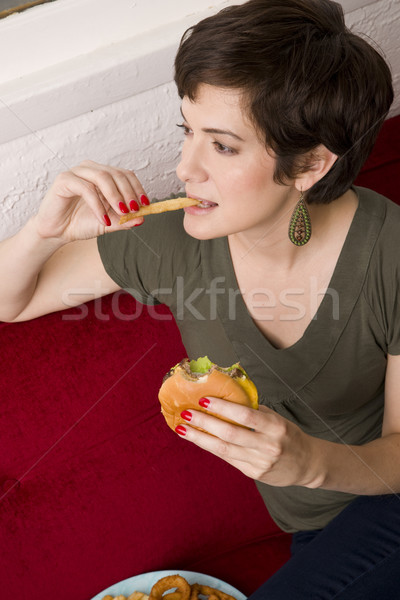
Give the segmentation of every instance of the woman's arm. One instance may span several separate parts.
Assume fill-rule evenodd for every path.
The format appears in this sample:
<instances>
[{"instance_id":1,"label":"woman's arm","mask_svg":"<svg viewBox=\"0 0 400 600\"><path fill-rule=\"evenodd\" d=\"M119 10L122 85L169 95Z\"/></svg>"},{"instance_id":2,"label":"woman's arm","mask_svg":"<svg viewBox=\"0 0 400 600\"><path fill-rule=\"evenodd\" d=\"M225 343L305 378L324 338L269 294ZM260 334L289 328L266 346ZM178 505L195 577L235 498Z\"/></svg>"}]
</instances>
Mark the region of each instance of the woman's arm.
<instances>
[{"instance_id":1,"label":"woman's arm","mask_svg":"<svg viewBox=\"0 0 400 600\"><path fill-rule=\"evenodd\" d=\"M18 234L0 244L0 270L3 282L0 291L0 320L7 321L27 320L49 312L63 309L111 292L119 288L105 272L97 250L96 237L107 231L133 227L143 219L133 219L123 226L119 226L119 217L127 211L133 200L138 205L140 196L145 192L133 172L86 161L79 166L59 175L43 200L38 212Z\"/></svg>"},{"instance_id":2,"label":"woman's arm","mask_svg":"<svg viewBox=\"0 0 400 600\"><path fill-rule=\"evenodd\" d=\"M332 489L351 492L357 494L375 494L396 493L400 492L400 471L398 467L400 463L400 356L388 355L385 383L385 406L382 433L382 437L361 446L349 446L333 444L318 444L321 452L319 471L322 471L322 480L320 486L325 489Z\"/></svg>"},{"instance_id":3,"label":"woman's arm","mask_svg":"<svg viewBox=\"0 0 400 600\"><path fill-rule=\"evenodd\" d=\"M106 273L98 252L96 239L72 242L53 251L52 245L30 239L30 232L22 229L14 239L7 240L0 248L0 264L2 252L14 257L16 262L20 262L21 266L12 271L12 265L8 265L10 269L7 281L7 291L9 295L9 306L2 299L0 311L0 320L14 322L29 320L48 313L69 308L105 295L119 289L117 284Z\"/></svg>"},{"instance_id":4,"label":"woman's arm","mask_svg":"<svg viewBox=\"0 0 400 600\"><path fill-rule=\"evenodd\" d=\"M297 485L312 488L319 488L366 495L400 493L400 471L398 467L400 460L400 356L388 356L385 392L385 411L382 437L362 446L349 445L325 441L303 433L299 427L266 407L260 407L259 411L216 398L209 398L208 413L191 411L192 415L183 437L225 460L252 478L274 486ZM250 429L244 429L213 417L216 413ZM193 429L190 425L204 429L212 435Z\"/></svg>"}]
</instances>

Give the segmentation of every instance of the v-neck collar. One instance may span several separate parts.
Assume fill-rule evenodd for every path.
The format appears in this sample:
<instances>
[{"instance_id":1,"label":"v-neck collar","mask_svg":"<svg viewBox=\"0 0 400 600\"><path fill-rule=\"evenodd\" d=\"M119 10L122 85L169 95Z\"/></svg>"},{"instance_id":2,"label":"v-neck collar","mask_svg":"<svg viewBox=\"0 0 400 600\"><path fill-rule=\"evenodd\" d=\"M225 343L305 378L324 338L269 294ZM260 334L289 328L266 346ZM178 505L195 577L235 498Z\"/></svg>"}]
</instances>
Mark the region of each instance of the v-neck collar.
<instances>
[{"instance_id":1,"label":"v-neck collar","mask_svg":"<svg viewBox=\"0 0 400 600\"><path fill-rule=\"evenodd\" d=\"M219 302L218 313L227 334L243 366L248 369L250 365L255 378L265 376L265 370L269 369L273 374L278 389L284 380L287 387L295 391L301 388L317 374L329 358L343 331L361 292L367 271L370 258L382 225L385 213L384 203L380 203L363 188L353 188L360 200L326 292L315 315L299 340L289 347L278 349L268 340L254 322L241 295L237 296L233 319L230 295L224 294ZM223 263L225 267L226 283L228 289L239 289L229 247L228 238L221 238L223 242ZM329 290L339 298L338 315L333 314L332 299ZM255 373L254 364L258 365Z\"/></svg>"}]
</instances>

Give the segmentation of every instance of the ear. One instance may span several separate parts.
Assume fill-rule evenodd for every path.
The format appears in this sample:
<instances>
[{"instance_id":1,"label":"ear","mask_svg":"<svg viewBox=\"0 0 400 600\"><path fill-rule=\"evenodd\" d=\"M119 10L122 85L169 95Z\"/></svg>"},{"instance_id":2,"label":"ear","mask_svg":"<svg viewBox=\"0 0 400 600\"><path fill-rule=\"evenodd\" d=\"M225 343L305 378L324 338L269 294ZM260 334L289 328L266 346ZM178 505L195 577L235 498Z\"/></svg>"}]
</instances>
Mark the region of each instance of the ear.
<instances>
[{"instance_id":1,"label":"ear","mask_svg":"<svg viewBox=\"0 0 400 600\"><path fill-rule=\"evenodd\" d=\"M304 172L298 175L295 180L295 187L300 191L305 191L312 187L315 183L324 177L328 172L339 157L324 146L324 145L320 145L304 156L304 161L305 167Z\"/></svg>"}]
</instances>

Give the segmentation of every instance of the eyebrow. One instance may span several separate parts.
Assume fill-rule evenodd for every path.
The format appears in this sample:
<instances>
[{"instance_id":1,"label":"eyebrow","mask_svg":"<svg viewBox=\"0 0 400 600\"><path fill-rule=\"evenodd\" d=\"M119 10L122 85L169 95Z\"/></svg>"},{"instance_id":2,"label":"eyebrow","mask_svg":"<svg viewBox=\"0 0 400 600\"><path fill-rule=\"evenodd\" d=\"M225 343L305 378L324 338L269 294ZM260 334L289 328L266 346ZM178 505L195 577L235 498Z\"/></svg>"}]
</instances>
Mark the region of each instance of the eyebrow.
<instances>
[{"instance_id":1,"label":"eyebrow","mask_svg":"<svg viewBox=\"0 0 400 600\"><path fill-rule=\"evenodd\" d=\"M244 142L243 138L242 138L233 132L229 130L224 130L217 128L202 128L201 131L211 134L228 135L239 141L240 141ZM183 113L182 108L180 110L181 114L186 122L186 118Z\"/></svg>"}]
</instances>

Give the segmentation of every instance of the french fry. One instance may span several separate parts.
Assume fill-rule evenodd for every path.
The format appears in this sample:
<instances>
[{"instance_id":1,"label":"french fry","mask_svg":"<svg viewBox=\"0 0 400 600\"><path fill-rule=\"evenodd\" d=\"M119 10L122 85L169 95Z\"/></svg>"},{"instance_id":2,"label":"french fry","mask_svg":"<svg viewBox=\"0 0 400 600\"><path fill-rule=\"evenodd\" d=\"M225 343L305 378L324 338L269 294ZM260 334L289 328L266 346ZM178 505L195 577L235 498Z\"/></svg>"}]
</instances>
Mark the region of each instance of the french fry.
<instances>
[{"instance_id":1,"label":"french fry","mask_svg":"<svg viewBox=\"0 0 400 600\"><path fill-rule=\"evenodd\" d=\"M153 203L147 206L142 206L138 211L124 215L120 219L119 224L123 224L132 219L153 214L159 214L168 211L172 211L199 204L200 201L190 198L185 197L185 198L170 199Z\"/></svg>"}]
</instances>

